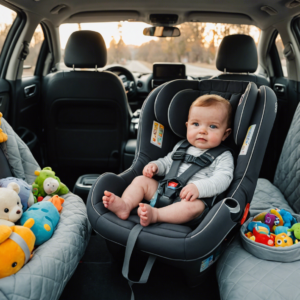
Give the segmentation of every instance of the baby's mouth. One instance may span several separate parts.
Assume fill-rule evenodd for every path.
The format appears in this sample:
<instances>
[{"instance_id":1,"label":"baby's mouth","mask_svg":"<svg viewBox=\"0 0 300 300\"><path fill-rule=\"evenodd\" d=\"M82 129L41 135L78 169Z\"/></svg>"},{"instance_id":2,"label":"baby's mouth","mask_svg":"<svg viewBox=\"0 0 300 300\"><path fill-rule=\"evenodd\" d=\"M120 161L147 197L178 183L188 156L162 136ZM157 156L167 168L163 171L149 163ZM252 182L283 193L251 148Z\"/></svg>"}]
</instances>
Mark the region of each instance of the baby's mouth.
<instances>
[{"instance_id":1,"label":"baby's mouth","mask_svg":"<svg viewBox=\"0 0 300 300\"><path fill-rule=\"evenodd\" d=\"M197 138L198 141L206 141L206 139L202 138Z\"/></svg>"}]
</instances>

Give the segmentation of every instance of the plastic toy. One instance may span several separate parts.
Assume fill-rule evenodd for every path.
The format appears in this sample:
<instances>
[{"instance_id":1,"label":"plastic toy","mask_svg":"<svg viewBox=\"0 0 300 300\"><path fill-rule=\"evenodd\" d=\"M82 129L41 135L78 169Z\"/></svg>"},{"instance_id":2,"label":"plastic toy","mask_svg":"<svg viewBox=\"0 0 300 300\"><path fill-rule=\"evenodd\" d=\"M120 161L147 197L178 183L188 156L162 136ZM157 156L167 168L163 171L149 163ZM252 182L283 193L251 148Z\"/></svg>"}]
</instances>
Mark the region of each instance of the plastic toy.
<instances>
[{"instance_id":1,"label":"plastic toy","mask_svg":"<svg viewBox=\"0 0 300 300\"><path fill-rule=\"evenodd\" d=\"M274 246L274 235L268 236L269 235L259 233L256 229L256 227L254 227L253 230L253 234L255 238L254 241L258 243L264 244L268 246ZM251 240L253 238L252 236Z\"/></svg>"},{"instance_id":2,"label":"plastic toy","mask_svg":"<svg viewBox=\"0 0 300 300\"><path fill-rule=\"evenodd\" d=\"M300 223L298 223L294 224L289 230L288 228L288 232L293 232L293 233L295 237L295 238L299 240L300 238Z\"/></svg>"},{"instance_id":3,"label":"plastic toy","mask_svg":"<svg viewBox=\"0 0 300 300\"><path fill-rule=\"evenodd\" d=\"M7 133L6 135L0 127L0 143L7 141L8 138ZM0 113L0 126L1 124L1 120L2 116L3 116L1 112Z\"/></svg>"},{"instance_id":4,"label":"plastic toy","mask_svg":"<svg viewBox=\"0 0 300 300\"><path fill-rule=\"evenodd\" d=\"M250 239L253 235L253 233L252 232L248 232L244 234L246 235L245 236Z\"/></svg>"},{"instance_id":5,"label":"plastic toy","mask_svg":"<svg viewBox=\"0 0 300 300\"><path fill-rule=\"evenodd\" d=\"M18 272L27 262L34 247L35 237L33 233L30 229L33 224L33 220L29 219L23 226L14 226L10 227L5 225L0 225L0 279L14 274ZM23 243L19 243L20 238Z\"/></svg>"},{"instance_id":6,"label":"plastic toy","mask_svg":"<svg viewBox=\"0 0 300 300\"><path fill-rule=\"evenodd\" d=\"M277 226L278 226L280 222L278 217L273 214L269 213L267 213L265 217L265 221L264 223L268 225L270 229L271 230L272 230L274 225Z\"/></svg>"},{"instance_id":7,"label":"plastic toy","mask_svg":"<svg viewBox=\"0 0 300 300\"><path fill-rule=\"evenodd\" d=\"M0 182L0 187L7 187L9 183L14 182L19 185L20 190L19 192L19 196L21 199L21 200L23 207L23 211L27 210L27 208L34 204L36 201L36 200L32 192L32 186L28 184L24 181L18 178L12 177L6 177L8 178L1 179Z\"/></svg>"},{"instance_id":8,"label":"plastic toy","mask_svg":"<svg viewBox=\"0 0 300 300\"><path fill-rule=\"evenodd\" d=\"M39 171L35 171L35 175L37 175L37 179L36 177L34 184L33 182L33 189L38 189L37 197L41 196L44 197L47 195L51 195L52 196L57 195L61 195L65 194L69 192L69 190L65 184L64 185L56 175L55 177L55 173L50 167L46 167L42 169L44 170Z\"/></svg>"},{"instance_id":9,"label":"plastic toy","mask_svg":"<svg viewBox=\"0 0 300 300\"><path fill-rule=\"evenodd\" d=\"M293 224L297 223L296 219L287 211L283 209L282 208L279 212L279 213L282 217L284 222L284 226L290 228Z\"/></svg>"},{"instance_id":10,"label":"plastic toy","mask_svg":"<svg viewBox=\"0 0 300 300\"><path fill-rule=\"evenodd\" d=\"M263 212L253 218L253 221L258 221L263 222L265 219L265 215L266 217L267 212Z\"/></svg>"},{"instance_id":11,"label":"plastic toy","mask_svg":"<svg viewBox=\"0 0 300 300\"><path fill-rule=\"evenodd\" d=\"M23 212L21 200L18 194L20 189L17 183L12 182L8 184L7 188L0 188L0 225L12 226L16 225L13 223L17 221L21 218Z\"/></svg>"},{"instance_id":12,"label":"plastic toy","mask_svg":"<svg viewBox=\"0 0 300 300\"><path fill-rule=\"evenodd\" d=\"M253 221L248 224L247 229L252 232L253 232L253 228L256 227L256 230L260 233L269 235L268 234L270 233L270 229L269 226L263 223L259 222L253 222Z\"/></svg>"},{"instance_id":13,"label":"plastic toy","mask_svg":"<svg viewBox=\"0 0 300 300\"><path fill-rule=\"evenodd\" d=\"M275 247L282 247L291 246L293 245L293 241L292 238L290 238L287 234L283 233L282 233L278 235L276 235L275 240Z\"/></svg>"},{"instance_id":14,"label":"plastic toy","mask_svg":"<svg viewBox=\"0 0 300 300\"><path fill-rule=\"evenodd\" d=\"M62 202L63 204L65 200L57 195L56 195L51 198L44 201L48 201L52 203L57 209L60 214L63 208L62 205Z\"/></svg>"},{"instance_id":15,"label":"plastic toy","mask_svg":"<svg viewBox=\"0 0 300 300\"><path fill-rule=\"evenodd\" d=\"M39 246L49 239L50 239L58 223L60 216L55 206L51 202L47 201L43 201L35 204L28 209L23 215L21 219L21 225L25 224L26 221L31 218L34 220L34 224L31 229L34 234L36 238L35 246Z\"/></svg>"}]
</instances>

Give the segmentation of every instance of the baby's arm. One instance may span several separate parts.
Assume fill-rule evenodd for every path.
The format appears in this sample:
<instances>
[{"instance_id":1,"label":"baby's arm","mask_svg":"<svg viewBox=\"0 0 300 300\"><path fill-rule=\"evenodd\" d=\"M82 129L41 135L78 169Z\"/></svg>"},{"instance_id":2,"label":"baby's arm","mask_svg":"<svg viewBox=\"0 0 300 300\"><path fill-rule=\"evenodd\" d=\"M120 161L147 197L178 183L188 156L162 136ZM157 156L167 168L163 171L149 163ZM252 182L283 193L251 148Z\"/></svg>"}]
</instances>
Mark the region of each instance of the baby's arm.
<instances>
[{"instance_id":1,"label":"baby's arm","mask_svg":"<svg viewBox=\"0 0 300 300\"><path fill-rule=\"evenodd\" d=\"M154 163L150 163L146 165L143 170L143 175L146 177L151 178L156 174L158 170L158 166Z\"/></svg>"},{"instance_id":2,"label":"baby's arm","mask_svg":"<svg viewBox=\"0 0 300 300\"><path fill-rule=\"evenodd\" d=\"M198 192L198 198L202 199L203 198L211 197L219 194L225 191L229 186L233 178L234 166L234 162L232 154L228 151L226 151L216 159L215 164L215 169L212 176L207 178L193 181L190 181L186 188L190 185L196 185Z\"/></svg>"}]
</instances>

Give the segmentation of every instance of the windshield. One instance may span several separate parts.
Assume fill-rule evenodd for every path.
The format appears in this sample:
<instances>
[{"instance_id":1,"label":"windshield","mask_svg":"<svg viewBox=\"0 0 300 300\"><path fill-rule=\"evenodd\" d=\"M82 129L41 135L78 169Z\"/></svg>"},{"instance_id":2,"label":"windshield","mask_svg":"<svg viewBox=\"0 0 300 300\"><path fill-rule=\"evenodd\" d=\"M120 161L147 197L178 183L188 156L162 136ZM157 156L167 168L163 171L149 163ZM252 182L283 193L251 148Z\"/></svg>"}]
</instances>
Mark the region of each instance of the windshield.
<instances>
[{"instance_id":1,"label":"windshield","mask_svg":"<svg viewBox=\"0 0 300 300\"><path fill-rule=\"evenodd\" d=\"M64 60L64 49L68 39L72 32L80 30L92 30L101 33L105 41L108 51L108 60L105 68L118 64L128 68L131 72L144 73L152 73L152 64L155 62L172 62L176 63L180 62L186 64L186 75L197 77L208 76L212 76L222 73L216 69L216 55L220 43L224 36L238 33L252 36L257 45L261 31L257 27L250 25L244 25L213 23L190 22L179 25L181 36L172 38L162 38L143 36L143 29L151 25L140 22L108 22L106 23L61 24L60 29L60 35L62 55L61 61L59 69L65 69Z\"/></svg>"}]
</instances>

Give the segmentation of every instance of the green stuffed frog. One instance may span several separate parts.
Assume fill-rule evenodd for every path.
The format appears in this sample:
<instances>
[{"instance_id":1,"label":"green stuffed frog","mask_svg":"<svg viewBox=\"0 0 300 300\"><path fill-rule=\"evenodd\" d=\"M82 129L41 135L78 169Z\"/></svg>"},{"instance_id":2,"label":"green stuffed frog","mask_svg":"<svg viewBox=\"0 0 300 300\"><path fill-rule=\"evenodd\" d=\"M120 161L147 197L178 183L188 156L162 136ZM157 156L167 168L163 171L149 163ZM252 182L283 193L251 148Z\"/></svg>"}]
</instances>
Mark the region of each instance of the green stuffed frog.
<instances>
[{"instance_id":1,"label":"green stuffed frog","mask_svg":"<svg viewBox=\"0 0 300 300\"><path fill-rule=\"evenodd\" d=\"M55 173L54 170L53 172L51 167L45 167L40 171L36 171L34 172L37 177L32 185L33 189L34 196L39 197L39 196L44 197L48 195L52 196L57 195L61 195L66 194L70 191L69 190L65 184L64 185L56 175L55 177Z\"/></svg>"}]
</instances>

